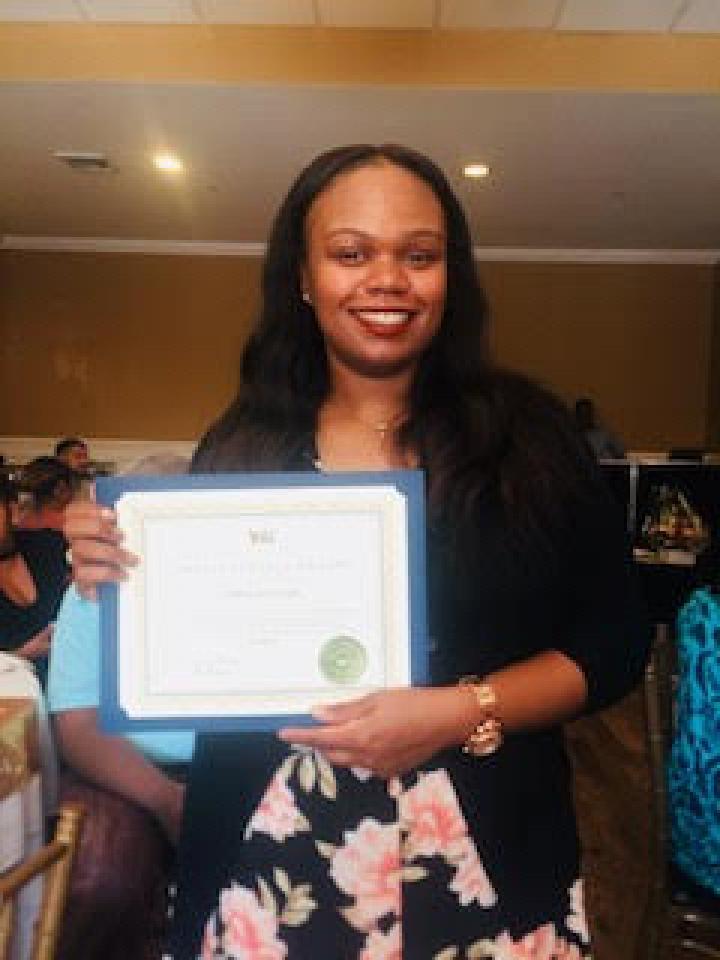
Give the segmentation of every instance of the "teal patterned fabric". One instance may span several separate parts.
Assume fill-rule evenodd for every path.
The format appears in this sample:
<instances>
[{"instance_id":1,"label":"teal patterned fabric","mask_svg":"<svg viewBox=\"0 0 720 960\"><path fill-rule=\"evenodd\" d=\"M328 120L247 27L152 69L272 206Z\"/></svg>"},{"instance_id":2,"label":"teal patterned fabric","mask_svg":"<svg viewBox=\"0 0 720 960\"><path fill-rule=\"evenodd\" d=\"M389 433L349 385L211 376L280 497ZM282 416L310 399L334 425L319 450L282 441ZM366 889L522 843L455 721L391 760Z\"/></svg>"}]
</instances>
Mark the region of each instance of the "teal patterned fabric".
<instances>
[{"instance_id":1,"label":"teal patterned fabric","mask_svg":"<svg viewBox=\"0 0 720 960\"><path fill-rule=\"evenodd\" d=\"M695 591L679 613L677 625L678 663L679 671L676 728L668 768L672 853L676 864L693 880L720 895L720 598L707 588Z\"/></svg>"}]
</instances>

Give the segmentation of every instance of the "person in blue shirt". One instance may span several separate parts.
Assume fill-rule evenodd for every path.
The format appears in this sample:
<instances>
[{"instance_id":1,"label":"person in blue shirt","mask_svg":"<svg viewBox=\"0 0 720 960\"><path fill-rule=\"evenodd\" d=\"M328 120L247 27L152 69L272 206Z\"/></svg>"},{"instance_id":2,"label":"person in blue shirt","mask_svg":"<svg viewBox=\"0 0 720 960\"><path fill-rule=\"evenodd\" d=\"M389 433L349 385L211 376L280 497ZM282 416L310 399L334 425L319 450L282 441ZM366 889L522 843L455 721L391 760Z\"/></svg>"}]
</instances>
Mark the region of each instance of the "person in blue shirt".
<instances>
[{"instance_id":1,"label":"person in blue shirt","mask_svg":"<svg viewBox=\"0 0 720 960\"><path fill-rule=\"evenodd\" d=\"M101 731L97 718L100 699L100 629L98 604L81 596L74 585L69 588L57 616L51 652L47 696L62 764L59 787L59 800L76 800L84 804L85 814L81 842L71 881L70 897L58 949L58 960L129 960L145 960L158 955L165 914L165 891L181 821L185 789L184 772L193 755L194 733L178 731L116 736Z\"/></svg>"}]
</instances>

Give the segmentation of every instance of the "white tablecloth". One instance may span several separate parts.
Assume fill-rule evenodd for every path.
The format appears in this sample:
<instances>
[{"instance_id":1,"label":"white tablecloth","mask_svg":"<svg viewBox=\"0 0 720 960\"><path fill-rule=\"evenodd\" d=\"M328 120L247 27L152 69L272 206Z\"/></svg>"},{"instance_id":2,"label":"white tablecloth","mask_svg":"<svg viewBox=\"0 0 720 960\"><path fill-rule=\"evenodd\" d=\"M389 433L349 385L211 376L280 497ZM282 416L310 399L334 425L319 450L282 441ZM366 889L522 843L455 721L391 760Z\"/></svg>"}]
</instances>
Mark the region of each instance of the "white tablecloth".
<instances>
[{"instance_id":1,"label":"white tablecloth","mask_svg":"<svg viewBox=\"0 0 720 960\"><path fill-rule=\"evenodd\" d=\"M39 848L44 841L44 819L54 811L56 802L57 776L56 760L44 698L38 681L29 663L21 658L0 653L0 700L22 698L35 700L38 725L40 771L31 777L22 789L0 801L0 870L5 870ZM15 935L11 955L12 960L26 960L30 955L33 926L39 910L42 893L42 879L38 878L27 886L17 899Z\"/></svg>"}]
</instances>

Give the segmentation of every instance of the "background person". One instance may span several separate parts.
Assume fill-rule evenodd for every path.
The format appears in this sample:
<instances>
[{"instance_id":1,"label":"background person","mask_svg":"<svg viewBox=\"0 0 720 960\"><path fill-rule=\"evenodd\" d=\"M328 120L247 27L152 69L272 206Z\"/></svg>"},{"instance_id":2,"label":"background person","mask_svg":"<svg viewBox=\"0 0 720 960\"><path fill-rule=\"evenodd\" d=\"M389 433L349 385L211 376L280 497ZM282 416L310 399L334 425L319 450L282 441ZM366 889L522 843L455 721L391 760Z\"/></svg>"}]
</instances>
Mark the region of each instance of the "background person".
<instances>
[{"instance_id":1,"label":"background person","mask_svg":"<svg viewBox=\"0 0 720 960\"><path fill-rule=\"evenodd\" d=\"M69 572L65 557L66 545L62 534L54 530L23 530L14 528L11 517L15 493L8 479L0 473L0 650L21 656L32 662L44 686L54 621L69 579Z\"/></svg>"},{"instance_id":2,"label":"background person","mask_svg":"<svg viewBox=\"0 0 720 960\"><path fill-rule=\"evenodd\" d=\"M64 462L54 457L39 457L23 467L17 486L20 494L24 496L24 504L17 523L20 529L52 529L63 533L66 506L79 491L81 482L78 474Z\"/></svg>"},{"instance_id":3,"label":"background person","mask_svg":"<svg viewBox=\"0 0 720 960\"><path fill-rule=\"evenodd\" d=\"M185 773L193 751L194 735L190 732L162 732L121 737L102 732L97 719L100 700L100 629L98 604L81 597L73 585L68 591L58 615L49 672L48 700L62 766L59 783L59 800L80 800L86 811L58 948L58 960L159 960L166 923L166 888L171 872L182 813ZM186 472L188 460L172 455L154 455L137 462L128 472L154 475Z\"/></svg>"},{"instance_id":4,"label":"background person","mask_svg":"<svg viewBox=\"0 0 720 960\"><path fill-rule=\"evenodd\" d=\"M70 468L82 474L88 470L89 466L89 457L87 443L83 440L76 437L69 437L61 440L56 444L54 452L55 457L67 464Z\"/></svg>"},{"instance_id":5,"label":"background person","mask_svg":"<svg viewBox=\"0 0 720 960\"><path fill-rule=\"evenodd\" d=\"M624 447L620 441L602 425L598 421L595 405L593 400L587 397L582 397L575 402L575 418L581 432L597 460L608 459L622 459L625 455Z\"/></svg>"},{"instance_id":6,"label":"background person","mask_svg":"<svg viewBox=\"0 0 720 960\"><path fill-rule=\"evenodd\" d=\"M264 735L199 736L186 803L173 957L233 958L253 949L269 957L407 957L530 954L578 958L589 954L569 768L559 724L584 709L596 709L622 696L641 676L650 634L636 604L621 522L565 408L523 377L498 372L487 361L485 300L477 281L467 223L445 177L427 158L401 147L355 146L325 153L302 172L280 209L267 247L260 320L244 352L241 392L198 448L194 470L366 470L423 467L428 481L428 581L433 687L379 691L358 701L317 711L318 727ZM86 503L67 519L80 581L84 586L121 577L128 558L110 512Z\"/></svg>"}]
</instances>

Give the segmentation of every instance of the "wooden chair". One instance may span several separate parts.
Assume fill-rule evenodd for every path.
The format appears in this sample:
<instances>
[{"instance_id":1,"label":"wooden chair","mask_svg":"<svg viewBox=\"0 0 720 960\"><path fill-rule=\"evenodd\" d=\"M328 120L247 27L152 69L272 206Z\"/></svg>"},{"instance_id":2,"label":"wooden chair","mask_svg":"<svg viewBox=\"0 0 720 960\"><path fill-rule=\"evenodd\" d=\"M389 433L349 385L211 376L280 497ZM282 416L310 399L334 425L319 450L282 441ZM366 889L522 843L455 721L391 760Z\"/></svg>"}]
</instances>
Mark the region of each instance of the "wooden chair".
<instances>
[{"instance_id":1,"label":"wooden chair","mask_svg":"<svg viewBox=\"0 0 720 960\"><path fill-rule=\"evenodd\" d=\"M0 960L8 960L14 927L14 902L16 897L25 886L40 874L45 875L41 907L34 931L32 952L28 960L53 960L67 894L69 879L82 825L83 807L78 804L66 803L60 807L53 839L21 862L0 875Z\"/></svg>"},{"instance_id":2,"label":"wooden chair","mask_svg":"<svg viewBox=\"0 0 720 960\"><path fill-rule=\"evenodd\" d=\"M716 908L720 906L720 899L698 893L699 888L682 877L672 866L669 854L669 825L666 763L672 738L674 711L673 707L676 676L674 644L667 624L658 624L651 659L646 669L644 685L652 796L652 843L648 901L638 940L637 960L673 960L677 957L700 957L720 959L720 909L715 913L713 901L717 900Z\"/></svg>"}]
</instances>

